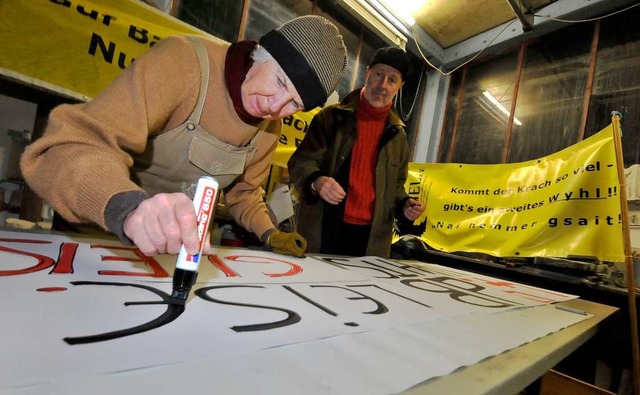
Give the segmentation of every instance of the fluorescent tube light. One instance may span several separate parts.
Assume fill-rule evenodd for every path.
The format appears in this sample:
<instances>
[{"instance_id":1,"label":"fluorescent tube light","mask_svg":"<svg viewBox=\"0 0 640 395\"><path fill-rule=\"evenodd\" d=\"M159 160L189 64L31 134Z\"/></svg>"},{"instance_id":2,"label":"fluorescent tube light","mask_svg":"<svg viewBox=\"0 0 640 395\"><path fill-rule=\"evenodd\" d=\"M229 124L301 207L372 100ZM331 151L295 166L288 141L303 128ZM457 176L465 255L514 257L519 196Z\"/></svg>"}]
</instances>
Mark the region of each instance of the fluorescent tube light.
<instances>
[{"instance_id":1,"label":"fluorescent tube light","mask_svg":"<svg viewBox=\"0 0 640 395\"><path fill-rule=\"evenodd\" d=\"M510 116L510 112L492 95L487 91L483 91L483 95L493 104L504 114L508 117ZM521 126L522 126L522 122L519 120L514 116L513 120L516 125Z\"/></svg>"},{"instance_id":2,"label":"fluorescent tube light","mask_svg":"<svg viewBox=\"0 0 640 395\"><path fill-rule=\"evenodd\" d=\"M370 2L375 4L388 10L395 15L396 15L412 28L416 23L415 19L413 18L412 14L420 8L424 2L423 0L397 0L393 1L385 0L381 0L382 5L378 0L369 0Z\"/></svg>"},{"instance_id":3,"label":"fluorescent tube light","mask_svg":"<svg viewBox=\"0 0 640 395\"><path fill-rule=\"evenodd\" d=\"M379 33L388 43L396 45L404 49L407 42L407 37L395 26L368 2L364 0L341 0L339 3L353 15L375 32Z\"/></svg>"}]
</instances>

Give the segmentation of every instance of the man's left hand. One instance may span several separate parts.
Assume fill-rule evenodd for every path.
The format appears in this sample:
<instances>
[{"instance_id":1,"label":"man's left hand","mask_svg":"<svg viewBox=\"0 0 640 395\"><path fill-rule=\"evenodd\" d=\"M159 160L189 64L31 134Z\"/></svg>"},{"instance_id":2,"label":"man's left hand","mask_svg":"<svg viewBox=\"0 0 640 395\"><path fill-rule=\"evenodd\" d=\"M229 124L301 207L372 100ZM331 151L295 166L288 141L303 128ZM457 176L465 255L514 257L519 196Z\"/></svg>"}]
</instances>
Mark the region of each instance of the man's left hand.
<instances>
[{"instance_id":1,"label":"man's left hand","mask_svg":"<svg viewBox=\"0 0 640 395\"><path fill-rule=\"evenodd\" d=\"M424 212L425 208L424 204L418 200L411 198L409 198L405 203L403 210L404 216L410 221L414 221Z\"/></svg>"},{"instance_id":2,"label":"man's left hand","mask_svg":"<svg viewBox=\"0 0 640 395\"><path fill-rule=\"evenodd\" d=\"M267 245L272 248L273 252L286 255L290 255L298 257L303 257L307 247L307 242L301 235L296 232L289 233L276 230L268 237Z\"/></svg>"}]
</instances>

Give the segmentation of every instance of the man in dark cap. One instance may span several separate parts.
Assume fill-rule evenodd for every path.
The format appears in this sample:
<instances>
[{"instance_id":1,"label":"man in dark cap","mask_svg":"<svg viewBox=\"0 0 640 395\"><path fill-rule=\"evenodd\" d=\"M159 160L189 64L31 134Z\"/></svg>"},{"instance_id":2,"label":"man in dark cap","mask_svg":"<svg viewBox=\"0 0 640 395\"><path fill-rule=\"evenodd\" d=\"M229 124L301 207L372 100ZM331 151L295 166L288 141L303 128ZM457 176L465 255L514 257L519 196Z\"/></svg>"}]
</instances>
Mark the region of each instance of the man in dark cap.
<instances>
[{"instance_id":1,"label":"man in dark cap","mask_svg":"<svg viewBox=\"0 0 640 395\"><path fill-rule=\"evenodd\" d=\"M70 223L93 223L119 236L123 242L133 242L144 254L177 253L183 243L189 254L197 253L199 244L196 215L191 199L196 181L203 175L215 176L224 192L225 204L234 219L259 237L276 252L300 256L304 254L306 242L300 235L276 230L263 199L261 185L268 174L271 157L278 143L282 122L275 122L296 112L322 105L336 88L346 69L346 48L337 28L327 19L317 16L303 16L290 21L264 35L259 42L245 41L235 43L195 36L174 36L163 39L142 55L95 98L87 103L60 106L53 110L43 137L36 140L27 148L21 159L22 170L28 185Z\"/></svg>"},{"instance_id":2,"label":"man in dark cap","mask_svg":"<svg viewBox=\"0 0 640 395\"><path fill-rule=\"evenodd\" d=\"M288 162L291 179L302 198L298 218L298 231L308 240L308 251L351 256L375 255L389 258L394 217L402 222L411 223L423 213L425 208L422 203L408 196L404 188L408 167L408 145L403 123L392 107L393 99L404 83L409 65L406 53L401 48L385 47L376 52L367 68L364 88L353 91L338 104L326 107L315 116L302 142Z\"/></svg>"}]
</instances>

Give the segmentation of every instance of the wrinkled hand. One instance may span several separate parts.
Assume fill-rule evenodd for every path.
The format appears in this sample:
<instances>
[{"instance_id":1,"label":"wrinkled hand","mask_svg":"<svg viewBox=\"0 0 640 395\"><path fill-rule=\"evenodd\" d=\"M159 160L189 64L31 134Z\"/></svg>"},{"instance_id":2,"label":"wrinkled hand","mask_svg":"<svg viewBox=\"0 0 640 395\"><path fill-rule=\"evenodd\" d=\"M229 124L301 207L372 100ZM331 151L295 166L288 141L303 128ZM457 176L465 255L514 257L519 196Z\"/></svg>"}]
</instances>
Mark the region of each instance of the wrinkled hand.
<instances>
[{"instance_id":1,"label":"wrinkled hand","mask_svg":"<svg viewBox=\"0 0 640 395\"><path fill-rule=\"evenodd\" d=\"M330 177L324 176L320 176L314 181L314 185L319 194L321 198L330 204L334 205L338 204L345 198L346 194L344 190L336 180Z\"/></svg>"},{"instance_id":2,"label":"wrinkled hand","mask_svg":"<svg viewBox=\"0 0 640 395\"><path fill-rule=\"evenodd\" d=\"M165 253L174 254L178 253L182 243L190 254L198 254L199 242L197 224L197 219L192 200L182 193L173 193L169 194L163 193L154 196L144 201L126 217L123 227L125 235L147 256Z\"/></svg>"},{"instance_id":3,"label":"wrinkled hand","mask_svg":"<svg viewBox=\"0 0 640 395\"><path fill-rule=\"evenodd\" d=\"M424 212L425 208L424 204L418 200L411 198L409 198L405 203L403 210L404 216L410 221L414 221Z\"/></svg>"},{"instance_id":4,"label":"wrinkled hand","mask_svg":"<svg viewBox=\"0 0 640 395\"><path fill-rule=\"evenodd\" d=\"M274 252L285 255L290 255L298 257L303 257L307 247L307 242L301 235L296 232L289 233L276 230L269 236L266 244L271 247Z\"/></svg>"}]
</instances>

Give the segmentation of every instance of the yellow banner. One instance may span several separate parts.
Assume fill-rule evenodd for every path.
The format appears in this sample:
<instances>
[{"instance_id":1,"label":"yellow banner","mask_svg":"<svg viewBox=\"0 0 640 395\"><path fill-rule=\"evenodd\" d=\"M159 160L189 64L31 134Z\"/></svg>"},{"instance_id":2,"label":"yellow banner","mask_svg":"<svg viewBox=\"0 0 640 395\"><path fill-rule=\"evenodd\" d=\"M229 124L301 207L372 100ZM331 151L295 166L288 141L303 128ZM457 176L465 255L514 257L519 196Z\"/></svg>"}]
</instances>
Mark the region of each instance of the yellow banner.
<instances>
[{"instance_id":1,"label":"yellow banner","mask_svg":"<svg viewBox=\"0 0 640 395\"><path fill-rule=\"evenodd\" d=\"M283 126L281 135L275 152L272 158L271 164L281 167L287 167L287 162L304 137L307 130L312 119L321 109L320 107L316 107L316 108L306 112L299 112L283 119Z\"/></svg>"},{"instance_id":2,"label":"yellow banner","mask_svg":"<svg viewBox=\"0 0 640 395\"><path fill-rule=\"evenodd\" d=\"M426 204L425 214L416 223L427 221L426 232L420 237L435 249L447 252L465 251L482 253L502 257L596 257L603 261L620 262L625 261L619 185L612 124L590 138L556 153L536 160L512 164L490 165L411 163L406 188L408 193Z\"/></svg>"},{"instance_id":3,"label":"yellow banner","mask_svg":"<svg viewBox=\"0 0 640 395\"><path fill-rule=\"evenodd\" d=\"M92 98L107 85L138 56L163 37L181 33L206 35L206 33L150 7L137 0L8 0L0 2L0 20L2 24L0 31L0 72L37 86L43 86Z\"/></svg>"}]
</instances>

